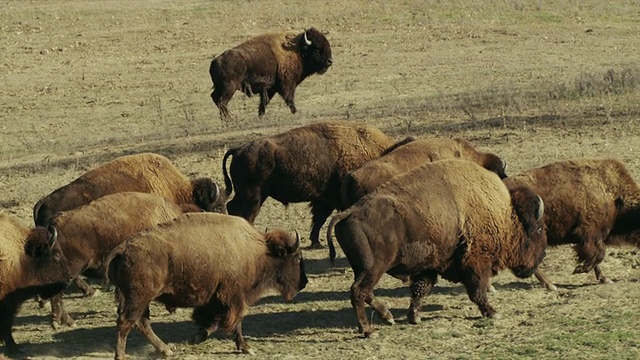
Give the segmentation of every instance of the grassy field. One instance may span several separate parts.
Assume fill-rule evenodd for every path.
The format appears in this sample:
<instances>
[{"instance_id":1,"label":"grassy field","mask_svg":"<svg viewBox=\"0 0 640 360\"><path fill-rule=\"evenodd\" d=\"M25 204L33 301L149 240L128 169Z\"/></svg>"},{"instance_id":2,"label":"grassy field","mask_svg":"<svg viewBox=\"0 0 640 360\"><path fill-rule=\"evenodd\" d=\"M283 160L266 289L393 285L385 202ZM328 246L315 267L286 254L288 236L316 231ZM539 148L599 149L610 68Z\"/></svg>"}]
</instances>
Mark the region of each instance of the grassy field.
<instances>
[{"instance_id":1,"label":"grassy field","mask_svg":"<svg viewBox=\"0 0 640 360\"><path fill-rule=\"evenodd\" d=\"M312 122L337 119L367 122L396 137L464 137L483 150L498 153L508 164L508 174L558 160L582 156L614 157L622 160L640 181L640 36L640 7L636 1L556 1L546 0L462 1L248 1L128 1L44 0L40 1L1 1L0 14L0 209L31 225L32 207L38 199L95 166L123 154L151 151L167 155L189 176L209 176L222 182L221 157L229 146ZM557 292L548 292L533 279L520 281L507 272L495 278L496 293L490 294L490 301L502 315L502 320L483 320L461 285L441 281L425 302L422 324L409 325L405 317L409 301L407 286L385 276L375 291L390 307L398 323L392 327L379 324L375 339L361 339L349 300L352 272L340 252L337 267L330 267L327 250L307 250L310 285L290 304L271 294L249 310L243 330L259 359L414 359L430 357L446 359L640 359L640 259L637 248L609 248L602 268L616 283L597 286L594 275L571 275L575 258L570 246L551 249L542 269L560 286ZM262 119L257 116L258 99L237 93L229 104L233 119L222 123L210 98L211 84L207 69L213 56L255 35L271 31L300 30L313 26L325 32L333 48L333 65L325 75L308 77L296 90L296 115L276 96ZM111 293L80 299L71 291L65 304L79 326L55 331L49 328L48 312L29 300L20 311L13 334L31 359L75 358L80 359L113 358L115 339L115 304ZM155 305L151 318L161 339L173 344L180 359L236 358L232 338L218 333L195 347L185 343L195 329L187 308L170 315ZM269 199L255 225L301 231L306 244L311 217L306 204L293 204L287 208ZM140 334L131 332L128 349L131 358L153 358L152 348Z\"/></svg>"}]
</instances>

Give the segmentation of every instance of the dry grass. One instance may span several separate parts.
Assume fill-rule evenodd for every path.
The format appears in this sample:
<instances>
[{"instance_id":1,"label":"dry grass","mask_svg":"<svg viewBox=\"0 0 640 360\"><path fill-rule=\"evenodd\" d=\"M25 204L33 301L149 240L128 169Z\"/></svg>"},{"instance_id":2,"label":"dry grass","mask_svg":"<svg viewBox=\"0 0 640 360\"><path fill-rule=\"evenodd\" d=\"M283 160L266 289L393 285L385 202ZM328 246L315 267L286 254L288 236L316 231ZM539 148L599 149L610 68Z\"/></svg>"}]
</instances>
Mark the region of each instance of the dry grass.
<instances>
[{"instance_id":1,"label":"dry grass","mask_svg":"<svg viewBox=\"0 0 640 360\"><path fill-rule=\"evenodd\" d=\"M640 116L638 10L637 1L586 1L517 0L469 2L465 0L376 2L357 0L333 2L273 1L45 1L5 1L0 10L0 60L3 85L0 91L0 206L29 225L32 207L38 199L92 167L119 155L152 150L171 157L186 174L221 178L221 157L228 146L318 120L349 119L370 123L395 136L465 137L482 149L502 155L512 173L556 160L579 156L609 156L622 159L639 180ZM377 339L363 340L355 332L356 321L347 296L353 275L342 257L337 268L329 268L326 251L308 251L310 284L291 305L269 295L249 312L243 327L260 358L439 358L462 359L490 358L589 359L607 358L634 359L640 357L639 257L637 249L610 248L602 269L617 282L609 286L596 286L593 275L570 275L574 260L570 247L552 249L543 268L561 287L557 293L548 292L531 280L522 282L505 272L494 280L499 291L490 298L504 318L494 321L482 319L460 285L441 282L426 302L422 325L412 326L404 321L409 291L397 281L385 276L376 293L389 304L399 323L393 327L380 326ZM310 77L297 88L296 101L299 113L292 115L278 96L268 107L266 118L257 118L258 99L236 94L229 105L235 120L223 124L210 98L211 84L207 71L211 57L250 37L267 31L300 30L310 25L327 32L333 48L334 66L324 75ZM34 358L109 358L113 356L115 312L111 293L66 302L79 328L50 331L46 311L26 302L15 325L15 337ZM152 320L160 337L176 345L180 359L236 358L231 338L218 334L196 347L184 343L194 329L186 309L169 316L159 307L154 307ZM310 217L306 204L294 204L287 208L268 200L256 225L308 230ZM147 359L151 347L140 335L132 332L128 352Z\"/></svg>"}]
</instances>

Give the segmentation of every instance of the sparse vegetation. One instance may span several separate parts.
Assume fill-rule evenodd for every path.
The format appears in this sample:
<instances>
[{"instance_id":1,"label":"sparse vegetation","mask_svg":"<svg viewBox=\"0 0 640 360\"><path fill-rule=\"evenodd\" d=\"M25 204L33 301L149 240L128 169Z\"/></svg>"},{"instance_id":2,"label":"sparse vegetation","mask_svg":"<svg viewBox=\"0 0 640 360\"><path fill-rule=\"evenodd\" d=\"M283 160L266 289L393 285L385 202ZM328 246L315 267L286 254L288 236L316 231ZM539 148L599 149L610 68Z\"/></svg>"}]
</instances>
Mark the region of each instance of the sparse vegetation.
<instances>
[{"instance_id":1,"label":"sparse vegetation","mask_svg":"<svg viewBox=\"0 0 640 360\"><path fill-rule=\"evenodd\" d=\"M498 154L508 162L508 174L560 159L581 156L615 157L622 160L640 182L640 71L637 0L598 1L508 0L499 2L458 0L424 2L415 0L388 1L348 0L340 2L200 0L171 1L5 1L0 10L0 61L3 85L0 89L0 209L16 216L25 224L32 224L32 207L38 199L95 166L120 155L151 150L170 157L184 173L222 180L221 158L227 147L314 121L342 119L367 122L396 137L464 137L480 149ZM372 318L379 330L375 339L361 339L355 331L356 321L348 297L353 275L346 260L339 252L337 268L330 268L327 250L305 252L310 284L290 305L270 296L249 311L243 329L261 359L416 359L430 357L445 359L577 359L640 359L640 260L637 249L610 248L602 268L616 283L599 287L592 275L570 275L575 263L570 247L551 249L543 267L561 289L555 293L545 291L534 279L522 281L505 272L496 277L491 301L504 317L498 320L482 320L461 285L441 282L425 300L422 324L410 326L405 320L409 289L386 275L375 293L389 305L398 323L389 327ZM308 78L296 90L297 114L292 115L280 97L275 97L263 119L255 114L258 98L236 94L229 108L236 118L223 124L210 97L211 85L207 70L213 56L255 35L268 31L301 30L312 25L326 32L333 49L334 64L325 75ZM25 304L16 321L15 337L34 358L112 358L115 344L115 302L110 292L92 298L67 300L64 304L79 327L54 331L49 328L48 309L39 309L34 301ZM170 315L161 306L152 307L153 325L160 337L175 344L179 359L237 358L227 336L218 333L196 347L185 343L194 328L187 308ZM311 221L306 203L285 207L268 199L255 225L308 232ZM151 348L139 333L132 332L127 351L147 359Z\"/></svg>"}]
</instances>

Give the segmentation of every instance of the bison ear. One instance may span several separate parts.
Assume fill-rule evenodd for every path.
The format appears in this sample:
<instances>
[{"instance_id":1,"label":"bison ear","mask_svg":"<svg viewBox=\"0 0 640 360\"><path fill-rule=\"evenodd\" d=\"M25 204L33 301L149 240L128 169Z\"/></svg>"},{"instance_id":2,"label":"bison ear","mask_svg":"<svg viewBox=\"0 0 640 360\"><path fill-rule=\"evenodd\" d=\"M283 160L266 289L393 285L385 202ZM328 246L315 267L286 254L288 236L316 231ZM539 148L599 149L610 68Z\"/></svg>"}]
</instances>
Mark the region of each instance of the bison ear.
<instances>
[{"instance_id":1,"label":"bison ear","mask_svg":"<svg viewBox=\"0 0 640 360\"><path fill-rule=\"evenodd\" d=\"M195 203L201 208L206 211L210 211L211 205L216 203L220 197L220 192L219 188L215 182L210 179L206 178L200 178L192 181L192 195Z\"/></svg>"},{"instance_id":2,"label":"bison ear","mask_svg":"<svg viewBox=\"0 0 640 360\"><path fill-rule=\"evenodd\" d=\"M57 229L51 225L46 228L38 226L31 231L26 240L24 248L26 254L33 257L42 257L49 253L57 241L58 236Z\"/></svg>"},{"instance_id":3,"label":"bison ear","mask_svg":"<svg viewBox=\"0 0 640 360\"><path fill-rule=\"evenodd\" d=\"M287 252L286 247L282 243L282 242L275 238L273 232L265 234L265 238L267 246L271 255L278 258L282 258L286 256Z\"/></svg>"}]
</instances>

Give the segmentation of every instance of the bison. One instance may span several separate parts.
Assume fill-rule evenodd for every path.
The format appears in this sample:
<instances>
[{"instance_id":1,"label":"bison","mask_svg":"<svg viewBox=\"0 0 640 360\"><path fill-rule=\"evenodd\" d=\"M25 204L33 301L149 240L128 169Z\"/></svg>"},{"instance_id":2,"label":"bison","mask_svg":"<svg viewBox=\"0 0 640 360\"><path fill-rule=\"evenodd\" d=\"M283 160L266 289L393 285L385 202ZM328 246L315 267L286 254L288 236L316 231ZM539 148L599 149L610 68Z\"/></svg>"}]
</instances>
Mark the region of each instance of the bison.
<instances>
[{"instance_id":1,"label":"bison","mask_svg":"<svg viewBox=\"0 0 640 360\"><path fill-rule=\"evenodd\" d=\"M226 198L222 197L217 184L209 178L199 178L190 180L184 175L164 156L153 153L141 153L133 155L122 156L99 166L85 173L70 183L54 191L37 202L33 210L35 225L45 225L51 216L60 211L70 210L89 203L96 199L109 194L128 191L135 192L155 193L165 197L178 204L190 204L195 205L205 211L225 212Z\"/></svg>"},{"instance_id":2,"label":"bison","mask_svg":"<svg viewBox=\"0 0 640 360\"><path fill-rule=\"evenodd\" d=\"M455 158L464 159L475 162L487 169L496 173L502 178L506 178L505 165L499 156L494 154L477 150L469 141L459 138L454 139L429 139L408 141L390 149L379 158L375 159L348 173L344 178L341 185L341 195L343 203L343 208L347 208L382 184L396 176L406 172L424 163L444 159Z\"/></svg>"},{"instance_id":3,"label":"bison","mask_svg":"<svg viewBox=\"0 0 640 360\"><path fill-rule=\"evenodd\" d=\"M136 327L158 351L165 355L173 353L168 346L157 337L151 328L149 305L154 299L170 307L194 307L192 318L201 329L190 339L192 343L203 342L219 326L234 334L236 348L244 353L254 353L244 338L242 332L242 321L246 308L254 303L268 290L278 290L288 302L307 284L299 237L294 238L279 229L260 234L246 219L234 216L210 213L190 213L137 235L112 250L106 278L115 284L118 307L116 359L124 359L127 336L132 327Z\"/></svg>"},{"instance_id":4,"label":"bison","mask_svg":"<svg viewBox=\"0 0 640 360\"><path fill-rule=\"evenodd\" d=\"M190 211L197 209L187 207L186 209L163 197L156 194L132 192L122 192L104 196L86 205L70 210L57 213L49 222L57 229L60 245L69 262L70 274L75 278L82 274L101 278L104 274L106 266L105 261L111 250L128 238L141 231L180 216L186 210ZM51 324L55 330L60 325L72 326L75 322L64 309L61 292L51 298L52 317Z\"/></svg>"},{"instance_id":5,"label":"bison","mask_svg":"<svg viewBox=\"0 0 640 360\"><path fill-rule=\"evenodd\" d=\"M225 204L227 199L221 194L217 185L214 181L208 178L199 178L190 180L184 175L164 156L152 153L142 153L133 155L122 156L95 168L87 172L68 184L54 191L37 202L34 207L33 216L36 225L46 226L47 222L55 213L76 208L108 194L130 191L152 193L156 193L185 206L195 205L206 211L226 212ZM93 289L78 276L75 281L86 295L93 295Z\"/></svg>"},{"instance_id":6,"label":"bison","mask_svg":"<svg viewBox=\"0 0 640 360\"><path fill-rule=\"evenodd\" d=\"M351 288L351 301L357 316L360 331L369 336L373 331L365 312L365 301L388 323L394 323L393 316L384 303L374 297L373 289L384 273L406 281L410 279L411 299L408 315L409 323L419 323L422 298L430 292L439 275L450 281L463 283L471 300L478 306L483 316L494 317L498 315L487 299L487 291L491 278L504 268L510 268L517 277L529 277L544 258L546 241L542 217L544 207L542 199L528 187L520 186L508 189L497 175L472 162L461 160L444 160L425 164L393 179L362 198L348 209L334 216L328 227L328 241L331 259L336 258L331 236L333 230L354 272L355 280Z\"/></svg>"},{"instance_id":7,"label":"bison","mask_svg":"<svg viewBox=\"0 0 640 360\"><path fill-rule=\"evenodd\" d=\"M341 208L340 185L342 179L348 172L361 166L368 161L379 157L385 150L394 144L394 140L376 128L365 124L349 122L320 122L296 128L283 133L254 140L243 145L231 148L224 154L222 167L225 184L225 196L229 197L235 187L235 196L226 204L229 214L241 216L253 223L267 197L271 197L285 205L292 203L309 201L312 213L311 247L320 248L319 235L321 227L334 210ZM230 155L233 157L228 172L226 163Z\"/></svg>"},{"instance_id":8,"label":"bison","mask_svg":"<svg viewBox=\"0 0 640 360\"><path fill-rule=\"evenodd\" d=\"M37 295L46 298L56 294L69 284L70 278L68 262L57 240L57 233L55 227L36 227L31 230L22 226L13 218L5 214L0 213L0 337L9 352L18 352L19 348L12 335L12 327L15 316L21 304L27 299Z\"/></svg>"},{"instance_id":9,"label":"bison","mask_svg":"<svg viewBox=\"0 0 640 360\"><path fill-rule=\"evenodd\" d=\"M257 36L235 47L224 52L212 60L209 71L214 86L210 97L219 109L220 115L223 120L227 119L230 115L227 104L238 89L248 96L256 93L260 95L259 116L264 115L266 106L277 92L289 107L292 113L296 113L296 107L294 101L295 89L305 78L316 73L324 74L332 64L332 56L330 44L326 37L321 32L314 28L310 28L301 33L271 33Z\"/></svg>"},{"instance_id":10,"label":"bison","mask_svg":"<svg viewBox=\"0 0 640 360\"><path fill-rule=\"evenodd\" d=\"M634 231L640 229L640 189L622 162L615 159L577 158L552 163L511 176L503 181L509 186L526 185L530 187L543 198L546 205L545 219L549 245L554 246L565 244L573 244L578 260L574 273L587 273L593 270L599 283L610 283L610 279L604 275L599 265L604 259L606 252L606 245L625 243L633 245L639 245L632 235ZM555 291L556 287L539 268L535 275L548 288Z\"/></svg>"}]
</instances>

